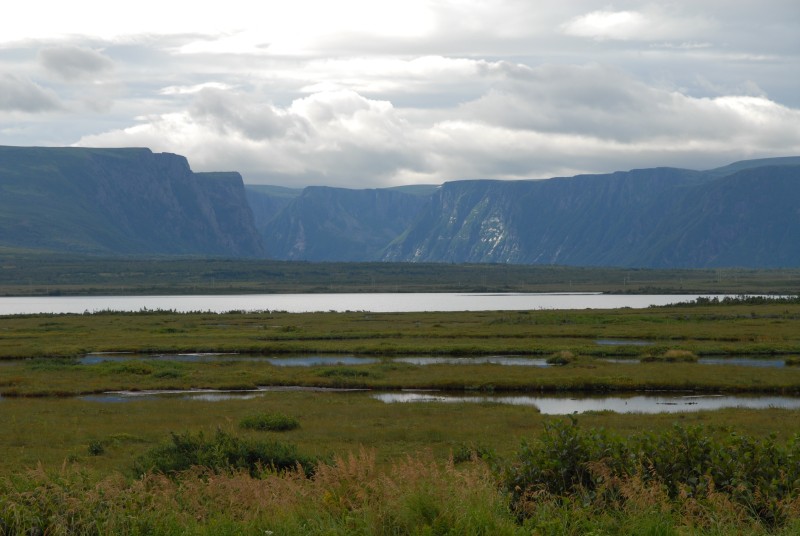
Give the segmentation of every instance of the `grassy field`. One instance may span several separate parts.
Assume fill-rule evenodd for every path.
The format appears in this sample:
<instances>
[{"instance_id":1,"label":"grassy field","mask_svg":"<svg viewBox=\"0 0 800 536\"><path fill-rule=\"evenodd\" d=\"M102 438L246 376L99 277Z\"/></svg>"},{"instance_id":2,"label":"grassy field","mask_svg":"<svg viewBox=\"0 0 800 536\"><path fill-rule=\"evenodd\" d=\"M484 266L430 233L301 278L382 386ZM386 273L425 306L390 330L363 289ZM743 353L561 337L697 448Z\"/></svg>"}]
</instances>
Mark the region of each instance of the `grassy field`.
<instances>
[{"instance_id":1,"label":"grassy field","mask_svg":"<svg viewBox=\"0 0 800 536\"><path fill-rule=\"evenodd\" d=\"M131 534L794 534L800 527L800 475L750 471L754 467L795 467L800 459L799 411L729 409L710 412L650 415L593 412L577 416L578 434L568 418L543 416L535 408L496 404L385 404L366 393L268 392L253 398L211 401L164 398L109 403L79 396L124 389L252 388L261 384L385 389L432 388L456 392L697 390L715 392L800 393L800 367L769 368L701 365L693 361L699 356L751 356L792 361L800 355L800 303L710 303L639 310L381 314L365 313L276 313L180 314L157 312L0 317L0 534ZM218 466L177 473L139 472L136 460L158 458L176 437L194 438L201 443L220 433L239 454ZM273 443L290 446L315 463L314 475L260 468L241 471L224 464L245 461L244 445L263 450ZM491 365L411 365L390 360L401 355L456 356L505 355L561 358L563 365L544 368ZM183 352L237 352L241 355L209 362L138 358L80 365L75 358L88 352L178 353ZM360 355L378 357L374 364L346 366L278 367L258 357L302 354ZM638 467L607 465L615 459L633 459L622 451L630 443L646 455ZM284 431L267 431L245 423L273 421L289 422ZM717 473L739 451L743 460L731 477ZM216 458L223 447L211 444L209 452ZM600 431L613 432L618 439L604 439ZM604 362L608 356L632 362Z\"/></svg>"}]
</instances>

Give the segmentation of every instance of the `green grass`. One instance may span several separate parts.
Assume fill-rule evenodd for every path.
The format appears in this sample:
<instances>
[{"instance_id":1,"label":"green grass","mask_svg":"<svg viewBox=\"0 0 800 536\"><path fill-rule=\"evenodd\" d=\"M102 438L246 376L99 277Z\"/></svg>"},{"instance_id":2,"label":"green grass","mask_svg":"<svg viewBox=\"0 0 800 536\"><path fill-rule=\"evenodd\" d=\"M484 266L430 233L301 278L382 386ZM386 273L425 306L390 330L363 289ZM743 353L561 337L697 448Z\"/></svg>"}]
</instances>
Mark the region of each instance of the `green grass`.
<instances>
[{"instance_id":1,"label":"green grass","mask_svg":"<svg viewBox=\"0 0 800 536\"><path fill-rule=\"evenodd\" d=\"M296 418L280 413L261 413L250 415L242 419L239 424L241 428L252 430L281 432L293 430L299 427L300 423Z\"/></svg>"},{"instance_id":2,"label":"green grass","mask_svg":"<svg viewBox=\"0 0 800 536\"><path fill-rule=\"evenodd\" d=\"M253 388L260 385L442 389L456 391L626 391L653 389L778 393L800 393L800 367L766 368L699 365L694 355L781 355L788 362L800 354L800 304L708 304L639 310L391 314L327 313L178 314L158 312L0 317L0 354L8 358L0 364L0 532L27 533L35 527L49 534L297 534L793 534L800 530L796 483L780 480L794 473L772 474L767 459L794 468L800 411L731 409L683 414L640 415L598 412L579 415L580 433L530 407L493 404L384 404L366 393L266 392L254 398L214 401L166 398L100 403L71 395L128 389ZM195 362L135 358L84 366L69 357L90 351L181 352L223 351L275 355L318 353L384 356L375 364L350 366L282 367L242 355L221 361ZM389 361L394 355L491 355L496 353L558 358L564 364L546 368L491 365L413 365ZM764 480L746 503L717 470L737 461L742 485L759 479L745 470L763 470ZM649 354L663 359L649 363L610 363L600 359L609 356L641 358ZM513 483L502 468L525 466L540 469ZM648 346L605 346L594 343L599 339L650 341ZM290 469L297 460L314 470L313 478ZM551 487L554 474L561 475L564 488ZM683 464L678 457L687 453L697 456ZM765 494L775 484L775 501Z\"/></svg>"},{"instance_id":3,"label":"green grass","mask_svg":"<svg viewBox=\"0 0 800 536\"><path fill-rule=\"evenodd\" d=\"M406 388L432 388L452 390L575 391L619 391L649 389L686 389L710 392L757 392L796 393L800 391L800 367L766 368L697 365L695 356L785 356L790 363L800 351L800 304L760 304L694 305L636 310L483 312L467 313L230 313L224 314L151 312L80 315L37 315L0 317L0 356L6 358L0 378L0 394L5 397L85 394L120 389L254 388L259 385L287 385L391 389ZM558 368L509 367L493 365L418 366L390 362L389 357L403 355L456 356L509 355L568 358ZM65 356L114 351L148 353L210 352L240 352L224 361L202 363L137 359L80 366ZM348 354L385 357L384 361L369 365L322 367L279 367L246 355ZM626 357L654 361L634 364L604 362L603 357ZM650 345L599 345L600 340L649 341Z\"/></svg>"}]
</instances>

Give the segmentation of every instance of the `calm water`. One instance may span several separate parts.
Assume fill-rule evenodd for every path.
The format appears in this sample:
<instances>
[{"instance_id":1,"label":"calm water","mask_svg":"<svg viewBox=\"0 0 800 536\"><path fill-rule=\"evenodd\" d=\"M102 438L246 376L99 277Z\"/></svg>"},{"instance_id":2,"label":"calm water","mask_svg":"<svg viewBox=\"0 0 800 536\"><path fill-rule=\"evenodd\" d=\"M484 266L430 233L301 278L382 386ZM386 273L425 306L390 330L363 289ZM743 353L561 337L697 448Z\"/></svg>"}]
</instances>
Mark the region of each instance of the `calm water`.
<instances>
[{"instance_id":1,"label":"calm water","mask_svg":"<svg viewBox=\"0 0 800 536\"><path fill-rule=\"evenodd\" d=\"M286 357L279 357L247 354L225 353L140 354L132 353L98 353L76 358L77 363L85 365L93 365L105 362L124 362L134 360L190 362L253 361L267 362L275 366L292 367L366 365L384 362L404 363L419 366L434 365L481 365L488 364L506 366L521 366L550 367L545 358L514 356L445 357L423 356L396 357L392 358L348 355L309 355ZM698 365L723 365L768 368L781 368L785 366L785 360L781 358L735 357L699 358ZM600 358L601 361L620 364L640 364L637 358ZM2 360L0 366L23 362L26 360Z\"/></svg>"},{"instance_id":2,"label":"calm water","mask_svg":"<svg viewBox=\"0 0 800 536\"><path fill-rule=\"evenodd\" d=\"M218 402L235 399L246 400L272 393L299 390L317 392L325 396L367 396L386 403L491 403L535 407L543 414L562 415L592 411L609 411L617 413L644 413L648 414L692 412L736 407L756 409L777 408L800 409L800 397L703 395L671 394L627 396L560 395L540 396L516 395L462 395L432 391L424 392L391 392L366 394L361 390L285 387L265 387L260 389L235 391L215 390L159 391L123 391L80 397L87 401L103 403L130 403L138 401L177 398L201 402Z\"/></svg>"},{"instance_id":3,"label":"calm water","mask_svg":"<svg viewBox=\"0 0 800 536\"><path fill-rule=\"evenodd\" d=\"M606 397L588 396L572 396L568 397L511 395L507 396L464 396L436 393L403 392L399 393L380 393L371 396L386 403L491 403L529 406L537 408L542 414L555 415L562 415L592 411L611 411L617 413L644 413L648 414L692 412L736 407L756 409L777 408L800 409L800 398L773 396L678 395L662 395L656 396L644 395L627 397L617 396Z\"/></svg>"},{"instance_id":4,"label":"calm water","mask_svg":"<svg viewBox=\"0 0 800 536\"><path fill-rule=\"evenodd\" d=\"M434 293L362 293L358 294L299 294L148 296L44 297L0 297L0 315L50 313L77 313L105 311L175 310L180 312L201 311L220 312L237 311L283 311L295 313L325 311L414 312L561 309L576 309L645 308L649 306L691 301L701 296L696 294L672 295L614 295L594 293L524 293L502 294Z\"/></svg>"}]
</instances>

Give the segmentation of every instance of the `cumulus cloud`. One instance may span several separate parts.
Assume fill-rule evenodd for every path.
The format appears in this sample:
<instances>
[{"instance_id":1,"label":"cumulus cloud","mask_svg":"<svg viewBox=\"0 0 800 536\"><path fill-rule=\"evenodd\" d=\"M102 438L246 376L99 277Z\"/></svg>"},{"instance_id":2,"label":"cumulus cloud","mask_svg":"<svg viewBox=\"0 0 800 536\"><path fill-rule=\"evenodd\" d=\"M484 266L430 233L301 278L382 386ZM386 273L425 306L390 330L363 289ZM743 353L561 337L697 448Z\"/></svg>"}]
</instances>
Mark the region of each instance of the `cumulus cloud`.
<instances>
[{"instance_id":1,"label":"cumulus cloud","mask_svg":"<svg viewBox=\"0 0 800 536\"><path fill-rule=\"evenodd\" d=\"M200 5L192 17L152 16L152 10L137 8L101 27L67 6L42 29L36 9L25 7L28 16L0 22L0 72L15 73L0 80L0 106L34 142L93 145L138 145L187 155L196 170L236 169L249 181L304 186L310 184L371 186L480 177L527 178L658 165L711 166L746 157L800 153L797 130L800 96L794 76L798 66L796 20L800 12L796 0L771 0L769 8L741 0L646 2L617 1L612 5L586 0L563 2L412 0L389 7L364 0L332 4L310 0L259 7L261 18L245 0L234 0L236 9L216 10ZM66 113L35 117L17 112L60 108ZM4 129L0 141L17 144L16 134ZM43 70L50 75L46 88L39 85ZM22 19L32 24L17 30Z\"/></svg>"},{"instance_id":2,"label":"cumulus cloud","mask_svg":"<svg viewBox=\"0 0 800 536\"><path fill-rule=\"evenodd\" d=\"M506 69L505 81L467 103L433 113L396 107L390 101L368 98L348 89L316 92L281 107L256 95L207 88L197 93L192 107L184 113L153 116L134 127L81 139L82 145L145 145L184 153L198 169L238 169L248 182L345 185L357 187L476 178L540 178L588 171L625 169L636 166L675 165L699 168L753 155L791 154L800 152L800 110L780 105L762 96L735 96L700 98L650 86L612 68L592 65Z\"/></svg>"},{"instance_id":3,"label":"cumulus cloud","mask_svg":"<svg viewBox=\"0 0 800 536\"><path fill-rule=\"evenodd\" d=\"M64 45L41 48L38 55L40 63L50 72L65 80L72 81L92 77L109 70L114 66L112 60L96 50L72 45Z\"/></svg>"},{"instance_id":4,"label":"cumulus cloud","mask_svg":"<svg viewBox=\"0 0 800 536\"><path fill-rule=\"evenodd\" d=\"M42 87L31 80L20 78L10 74L2 74L0 78L0 110L25 112L32 113L44 112L61 109L62 105L53 91Z\"/></svg>"}]
</instances>

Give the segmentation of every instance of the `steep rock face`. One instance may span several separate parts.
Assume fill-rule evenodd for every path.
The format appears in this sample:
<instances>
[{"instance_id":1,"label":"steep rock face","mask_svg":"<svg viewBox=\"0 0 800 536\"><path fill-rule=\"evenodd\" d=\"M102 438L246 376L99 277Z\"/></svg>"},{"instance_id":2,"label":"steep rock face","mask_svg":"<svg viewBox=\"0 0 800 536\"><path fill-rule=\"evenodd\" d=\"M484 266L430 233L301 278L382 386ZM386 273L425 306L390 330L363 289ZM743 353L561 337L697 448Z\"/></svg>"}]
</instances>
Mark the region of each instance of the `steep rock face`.
<instances>
[{"instance_id":1,"label":"steep rock face","mask_svg":"<svg viewBox=\"0 0 800 536\"><path fill-rule=\"evenodd\" d=\"M296 189L276 186L254 185L246 185L245 188L247 201L253 214L255 223L257 229L262 230L294 199L302 194L302 189Z\"/></svg>"},{"instance_id":2,"label":"steep rock face","mask_svg":"<svg viewBox=\"0 0 800 536\"><path fill-rule=\"evenodd\" d=\"M63 251L111 254L187 254L254 257L264 256L263 247L246 200L241 176L237 173L194 174L184 157L168 153L156 154L147 149L32 148L0 147L0 244Z\"/></svg>"},{"instance_id":3,"label":"steep rock face","mask_svg":"<svg viewBox=\"0 0 800 536\"><path fill-rule=\"evenodd\" d=\"M463 181L445 184L433 198L421 217L409 231L391 244L384 254L385 260L551 264L605 264L619 259L628 250L635 250L645 241L653 224L650 216L664 191L690 184L696 179L696 172L666 168L651 170L535 181Z\"/></svg>"},{"instance_id":4,"label":"steep rock face","mask_svg":"<svg viewBox=\"0 0 800 536\"><path fill-rule=\"evenodd\" d=\"M271 220L262 229L265 245L270 254L278 259L324 261L377 260L380 256L381 250L411 223L427 199L423 197L391 189L354 190L326 187L307 187L300 196L292 200Z\"/></svg>"},{"instance_id":5,"label":"steep rock face","mask_svg":"<svg viewBox=\"0 0 800 536\"><path fill-rule=\"evenodd\" d=\"M800 166L787 166L783 165L745 169L734 174L706 182L674 199L653 233L648 248L642 248L638 260L643 266L712 267L734 266L771 268L800 266Z\"/></svg>"},{"instance_id":6,"label":"steep rock face","mask_svg":"<svg viewBox=\"0 0 800 536\"><path fill-rule=\"evenodd\" d=\"M707 172L662 168L538 181L464 181L445 184L432 198L415 223L387 247L382 258L388 261L474 262L650 267L779 267L800 265L800 212L800 161L791 158L739 163Z\"/></svg>"}]
</instances>

